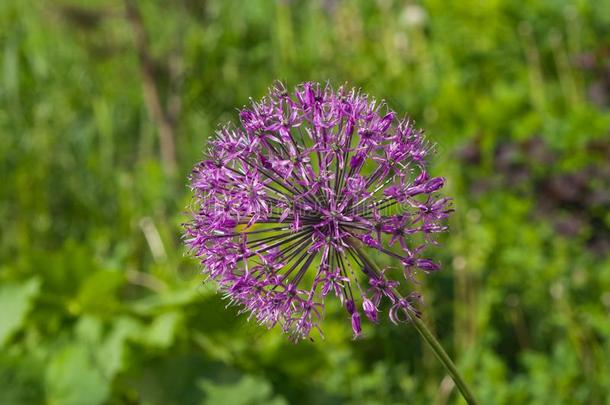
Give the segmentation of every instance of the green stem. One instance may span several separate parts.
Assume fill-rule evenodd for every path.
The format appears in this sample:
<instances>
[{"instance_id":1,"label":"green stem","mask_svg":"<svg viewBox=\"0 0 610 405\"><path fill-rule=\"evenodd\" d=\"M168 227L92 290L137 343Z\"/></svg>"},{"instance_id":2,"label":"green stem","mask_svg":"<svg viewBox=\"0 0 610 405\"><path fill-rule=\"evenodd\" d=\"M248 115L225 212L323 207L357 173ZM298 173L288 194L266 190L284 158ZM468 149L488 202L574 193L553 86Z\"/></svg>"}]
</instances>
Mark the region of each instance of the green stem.
<instances>
[{"instance_id":1,"label":"green stem","mask_svg":"<svg viewBox=\"0 0 610 405\"><path fill-rule=\"evenodd\" d=\"M455 365L440 343L421 319L416 314L409 314L414 327L437 357L450 375L467 403L471 405L476 405L477 402L474 396L459 373ZM380 270L376 265L366 254L361 248L362 244L357 240L351 240L350 245L357 251L358 255L365 263L369 267L379 274Z\"/></svg>"},{"instance_id":2,"label":"green stem","mask_svg":"<svg viewBox=\"0 0 610 405\"><path fill-rule=\"evenodd\" d=\"M464 398L468 404L474 405L478 404L473 394L459 373L455 365L438 340L434 336L422 320L416 315L411 316L412 322L416 329L443 365L452 378Z\"/></svg>"}]
</instances>

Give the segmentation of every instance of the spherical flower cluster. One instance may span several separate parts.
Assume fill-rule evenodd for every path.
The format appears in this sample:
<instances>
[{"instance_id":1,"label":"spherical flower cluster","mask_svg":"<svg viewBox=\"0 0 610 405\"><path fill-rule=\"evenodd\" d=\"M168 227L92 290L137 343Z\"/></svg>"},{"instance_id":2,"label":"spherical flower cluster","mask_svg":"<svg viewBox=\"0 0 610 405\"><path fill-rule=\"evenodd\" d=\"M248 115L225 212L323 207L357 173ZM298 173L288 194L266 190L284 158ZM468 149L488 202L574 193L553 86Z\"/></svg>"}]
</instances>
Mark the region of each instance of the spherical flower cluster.
<instances>
[{"instance_id":1,"label":"spherical flower cluster","mask_svg":"<svg viewBox=\"0 0 610 405\"><path fill-rule=\"evenodd\" d=\"M185 224L185 240L194 255L199 258L205 274L216 282L224 296L262 324L271 327L278 324L295 339L308 337L313 329L319 329L327 295L335 295L348 314L355 337L361 336L361 313L372 322L378 322L382 301L387 301L389 319L394 323L405 322L418 314L414 304L419 295L401 293L417 271L432 272L439 269L437 263L420 256L426 247L434 243L433 234L444 231L443 221L451 211L449 199L437 196L437 191L443 187L445 179L428 175L425 159L431 150L421 131L416 129L408 119L400 119L382 102L378 102L357 90L303 82L291 95L280 83L271 88L268 96L239 112L241 126L224 126L210 143L207 158L194 168L190 180L194 196L189 222ZM401 266L381 269L372 265L367 255L372 252L391 256Z\"/></svg>"}]
</instances>

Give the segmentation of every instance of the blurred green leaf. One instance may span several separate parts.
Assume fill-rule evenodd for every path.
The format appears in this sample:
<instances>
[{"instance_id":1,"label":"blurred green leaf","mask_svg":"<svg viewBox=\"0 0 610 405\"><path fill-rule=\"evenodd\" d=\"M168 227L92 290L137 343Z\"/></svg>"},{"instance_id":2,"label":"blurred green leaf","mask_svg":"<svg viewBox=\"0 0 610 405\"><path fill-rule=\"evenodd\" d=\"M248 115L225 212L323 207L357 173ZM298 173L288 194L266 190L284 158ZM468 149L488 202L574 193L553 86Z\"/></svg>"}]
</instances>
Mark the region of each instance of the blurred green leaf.
<instances>
[{"instance_id":1,"label":"blurred green leaf","mask_svg":"<svg viewBox=\"0 0 610 405\"><path fill-rule=\"evenodd\" d=\"M36 277L27 280L21 283L15 283L5 284L0 286L0 308L2 308L2 315L0 318L0 348L4 345L11 335L18 331L22 326L27 314L31 308L33 299L36 297L40 289L40 280Z\"/></svg>"},{"instance_id":2,"label":"blurred green leaf","mask_svg":"<svg viewBox=\"0 0 610 405\"><path fill-rule=\"evenodd\" d=\"M201 288L197 284L190 283L173 290L169 290L145 297L132 303L132 306L135 311L143 315L153 315L173 307L178 307L201 301L215 293L211 287Z\"/></svg>"},{"instance_id":3,"label":"blurred green leaf","mask_svg":"<svg viewBox=\"0 0 610 405\"><path fill-rule=\"evenodd\" d=\"M45 383L48 404L59 405L103 404L108 398L110 393L109 382L98 367L89 350L83 346L78 344L64 348L53 356L46 370Z\"/></svg>"},{"instance_id":4,"label":"blurred green leaf","mask_svg":"<svg viewBox=\"0 0 610 405\"><path fill-rule=\"evenodd\" d=\"M0 354L0 404L15 405L27 405L37 403L42 403L44 400L44 388L41 379L41 374L43 374L43 363L33 356L17 356L4 352Z\"/></svg>"},{"instance_id":5,"label":"blurred green leaf","mask_svg":"<svg viewBox=\"0 0 610 405\"><path fill-rule=\"evenodd\" d=\"M176 311L168 312L156 317L152 323L146 330L142 332L143 340L146 344L163 349L170 347L173 344L177 330L181 324L183 319L183 313Z\"/></svg>"},{"instance_id":6,"label":"blurred green leaf","mask_svg":"<svg viewBox=\"0 0 610 405\"><path fill-rule=\"evenodd\" d=\"M122 287L124 280L124 274L118 271L102 270L98 270L90 275L81 286L76 297L76 301L71 304L74 310L78 312L105 314L110 314L116 309L119 304L116 295L118 289Z\"/></svg>"},{"instance_id":7,"label":"blurred green leaf","mask_svg":"<svg viewBox=\"0 0 610 405\"><path fill-rule=\"evenodd\" d=\"M203 405L224 405L228 404L241 405L257 405L262 404L279 405L288 404L283 398L273 395L272 387L268 381L257 377L246 375L235 383L218 383L207 380L201 380L199 385L204 392L206 396L205 400L200 403Z\"/></svg>"},{"instance_id":8,"label":"blurred green leaf","mask_svg":"<svg viewBox=\"0 0 610 405\"><path fill-rule=\"evenodd\" d=\"M109 333L98 347L93 347L92 351L97 356L97 360L104 372L106 378L111 379L121 370L126 366L127 346L129 340L135 340L141 335L143 328L140 322L127 317L120 317L115 320Z\"/></svg>"}]
</instances>

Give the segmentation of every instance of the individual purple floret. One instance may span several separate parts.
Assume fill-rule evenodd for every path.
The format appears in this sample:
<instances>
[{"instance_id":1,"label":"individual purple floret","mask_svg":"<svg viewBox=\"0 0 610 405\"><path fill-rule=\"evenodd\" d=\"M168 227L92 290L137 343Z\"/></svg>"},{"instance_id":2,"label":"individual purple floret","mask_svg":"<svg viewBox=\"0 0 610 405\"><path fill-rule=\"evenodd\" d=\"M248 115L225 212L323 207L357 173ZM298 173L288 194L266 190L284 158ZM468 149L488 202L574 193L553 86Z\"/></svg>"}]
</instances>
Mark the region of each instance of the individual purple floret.
<instances>
[{"instance_id":1,"label":"individual purple floret","mask_svg":"<svg viewBox=\"0 0 610 405\"><path fill-rule=\"evenodd\" d=\"M200 259L204 274L217 282L220 290L231 303L238 304L261 324L271 327L277 324L295 339L308 337L312 329L318 329L327 296L335 295L349 316L355 337L361 336L362 315L371 322L378 322L381 305L385 300L389 319L396 324L417 315L418 294L398 292L412 281L416 271L431 272L439 269L439 265L420 255L427 246L434 243L432 235L447 229L443 222L450 212L450 200L436 195L444 184L444 178L428 176L425 159L431 149L421 133L408 119L400 119L384 104L356 90L308 82L299 85L291 95L280 83L274 86L266 97L239 112L241 126L226 125L210 143L207 159L195 166L190 179L194 200L190 221L185 226L185 239L193 254ZM366 253L389 255L401 264L400 268L377 269L367 263Z\"/></svg>"}]
</instances>

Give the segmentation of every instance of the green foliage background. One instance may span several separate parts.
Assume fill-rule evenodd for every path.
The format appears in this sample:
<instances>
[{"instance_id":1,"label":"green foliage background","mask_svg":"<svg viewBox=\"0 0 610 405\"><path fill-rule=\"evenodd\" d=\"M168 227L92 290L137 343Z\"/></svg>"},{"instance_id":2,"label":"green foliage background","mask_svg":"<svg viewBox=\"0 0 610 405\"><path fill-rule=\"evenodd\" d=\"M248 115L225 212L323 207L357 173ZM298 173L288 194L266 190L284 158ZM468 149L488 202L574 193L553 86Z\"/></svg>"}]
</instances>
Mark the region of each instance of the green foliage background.
<instances>
[{"instance_id":1,"label":"green foliage background","mask_svg":"<svg viewBox=\"0 0 610 405\"><path fill-rule=\"evenodd\" d=\"M456 197L451 230L434 253L445 271L427 277L423 285L425 318L441 338L483 404L608 404L610 396L610 2L545 0L441 1L324 1L140 0L138 5L147 37L152 76L175 136L178 171L168 175L160 158L158 126L142 95L145 83L132 23L125 17L125 4L118 0L5 0L0 3L0 404L301 404L442 404L462 401L438 363L410 327L392 327L386 320L378 327L365 327L366 339L352 342L349 323L341 312L330 309L324 324L327 340L292 344L276 330L268 332L238 316L203 281L194 261L186 257L180 242L180 225L189 196L185 180L218 123L236 119L236 108L263 94L276 78L292 86L304 80L348 82L387 100L393 109L410 114L438 146L433 172L448 177L447 193Z\"/></svg>"}]
</instances>

